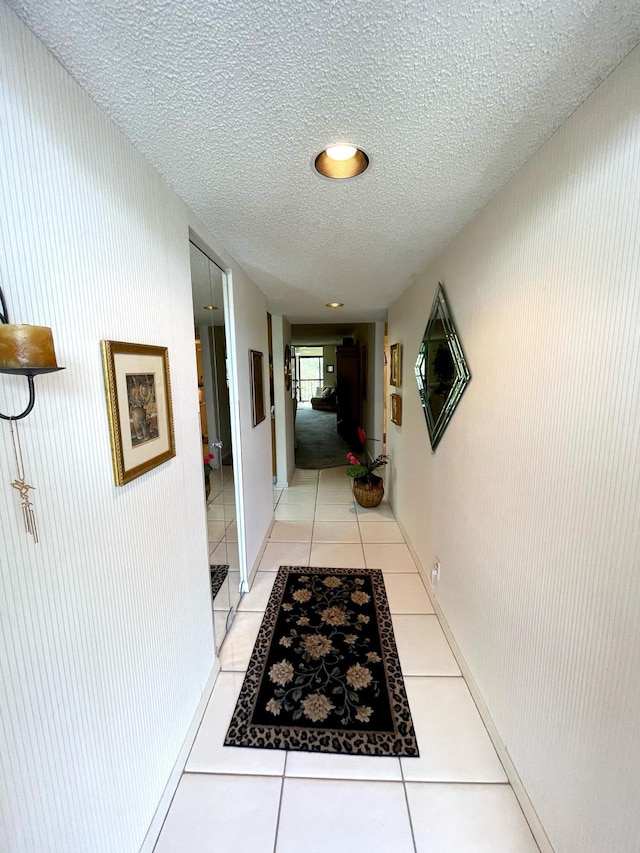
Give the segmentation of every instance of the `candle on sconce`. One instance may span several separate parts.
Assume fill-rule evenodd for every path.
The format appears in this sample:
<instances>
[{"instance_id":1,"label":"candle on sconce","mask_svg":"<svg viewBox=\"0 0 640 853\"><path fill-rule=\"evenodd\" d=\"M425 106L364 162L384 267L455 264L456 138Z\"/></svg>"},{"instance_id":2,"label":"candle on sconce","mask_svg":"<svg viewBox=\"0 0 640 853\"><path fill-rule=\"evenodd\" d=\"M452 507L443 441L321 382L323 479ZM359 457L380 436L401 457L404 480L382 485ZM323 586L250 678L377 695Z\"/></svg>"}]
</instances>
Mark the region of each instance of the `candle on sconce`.
<instances>
[{"instance_id":1,"label":"candle on sconce","mask_svg":"<svg viewBox=\"0 0 640 853\"><path fill-rule=\"evenodd\" d=\"M57 367L57 364L51 328L47 327L5 323L0 325L0 368L40 368Z\"/></svg>"},{"instance_id":2,"label":"candle on sconce","mask_svg":"<svg viewBox=\"0 0 640 853\"><path fill-rule=\"evenodd\" d=\"M30 415L35 403L35 391L34 378L39 373L61 370L57 364L51 327L45 327L10 323L6 300L0 285L0 372L15 372L25 375L28 381L29 397L27 405L20 414L5 414L0 411L0 419L9 421L16 469L16 476L10 485L19 493L23 519L26 532L33 537L34 543L39 541L34 507L29 494L35 487L27 482L24 463L18 429L18 421Z\"/></svg>"}]
</instances>

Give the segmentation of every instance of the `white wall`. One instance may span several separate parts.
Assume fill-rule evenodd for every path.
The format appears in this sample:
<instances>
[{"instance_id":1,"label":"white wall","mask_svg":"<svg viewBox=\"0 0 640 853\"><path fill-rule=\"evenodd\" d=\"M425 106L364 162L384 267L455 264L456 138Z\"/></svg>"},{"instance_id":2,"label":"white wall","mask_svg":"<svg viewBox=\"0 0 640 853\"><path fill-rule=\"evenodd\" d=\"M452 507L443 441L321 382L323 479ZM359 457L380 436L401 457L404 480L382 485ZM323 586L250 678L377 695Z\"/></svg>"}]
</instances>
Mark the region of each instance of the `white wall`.
<instances>
[{"instance_id":1,"label":"white wall","mask_svg":"<svg viewBox=\"0 0 640 853\"><path fill-rule=\"evenodd\" d=\"M272 451L271 425L269 411L268 340L266 299L254 282L238 267L233 273L233 296L235 323L234 334L234 346L239 394L240 439L242 455L243 510L247 569L249 575L255 570L273 519ZM254 428L252 424L251 387L249 350L257 350L263 353L263 382L266 418Z\"/></svg>"},{"instance_id":2,"label":"white wall","mask_svg":"<svg viewBox=\"0 0 640 853\"><path fill-rule=\"evenodd\" d=\"M389 340L403 342L403 427L389 426L391 500L427 571L437 554L443 564L437 597L504 742L557 853L636 853L640 836L640 527L640 371L637 364L640 341L640 52L637 48L505 188L450 245L389 311ZM436 453L432 456L413 374L413 366L438 281L442 279L473 377Z\"/></svg>"},{"instance_id":3,"label":"white wall","mask_svg":"<svg viewBox=\"0 0 640 853\"><path fill-rule=\"evenodd\" d=\"M370 440L367 444L367 451L373 458L382 452L383 427L382 416L382 374L384 362L384 344L383 339L384 323L366 323L356 327L355 334L360 353L360 370L363 370L363 347L367 347L367 368L366 399L361 396L361 424ZM363 382L361 375L360 382L361 389Z\"/></svg>"},{"instance_id":4,"label":"white wall","mask_svg":"<svg viewBox=\"0 0 640 853\"><path fill-rule=\"evenodd\" d=\"M291 343L291 324L281 315L272 315L272 334L274 377L274 394L275 416L277 471L277 486L287 487L295 468L295 439L294 408L291 390L286 390L284 371L284 348Z\"/></svg>"},{"instance_id":5,"label":"white wall","mask_svg":"<svg viewBox=\"0 0 640 853\"><path fill-rule=\"evenodd\" d=\"M384 343L385 322L376 322L374 326L373 345L373 363L370 362L370 378L374 402L372 410L373 414L374 435L382 440L385 431L384 416L384 397L385 391L383 384L385 356ZM376 447L376 454L382 451L382 443Z\"/></svg>"},{"instance_id":6,"label":"white wall","mask_svg":"<svg viewBox=\"0 0 640 853\"><path fill-rule=\"evenodd\" d=\"M187 209L55 60L4 4L0 4L0 75L2 79L0 183L2 198L0 275L13 320L52 326L63 373L37 379L36 410L20 425L28 478L37 488L34 499L41 540L36 546L24 533L11 480L15 476L8 423L0 422L0 610L0 664L2 724L0 732L0 848L14 852L138 851L214 666L214 656L190 278ZM168 346L175 425L176 458L122 488L114 487L100 353L101 338ZM229 259L242 315L236 330L243 386L238 405L251 483L247 515L248 540L254 552L267 531L272 507L270 470L262 476L268 421L252 432L248 404L248 347L267 350L263 295ZM25 387L17 380L0 377L0 411L21 409Z\"/></svg>"}]
</instances>

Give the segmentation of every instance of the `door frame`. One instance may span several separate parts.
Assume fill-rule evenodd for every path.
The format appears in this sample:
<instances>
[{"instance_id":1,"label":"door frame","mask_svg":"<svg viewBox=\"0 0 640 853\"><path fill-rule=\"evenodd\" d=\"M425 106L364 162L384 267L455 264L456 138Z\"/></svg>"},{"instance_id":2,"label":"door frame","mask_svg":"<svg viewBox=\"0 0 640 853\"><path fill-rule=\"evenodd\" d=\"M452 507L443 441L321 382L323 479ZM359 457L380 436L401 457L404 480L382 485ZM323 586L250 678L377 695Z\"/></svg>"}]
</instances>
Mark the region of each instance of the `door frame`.
<instances>
[{"instance_id":1,"label":"door frame","mask_svg":"<svg viewBox=\"0 0 640 853\"><path fill-rule=\"evenodd\" d=\"M246 536L244 510L243 463L241 441L239 402L235 339L235 318L233 282L232 270L227 266L198 234L189 226L188 239L214 263L222 271L222 287L224 300L225 338L229 386L230 419L234 473L234 490L241 592L248 592L248 579L246 549Z\"/></svg>"}]
</instances>

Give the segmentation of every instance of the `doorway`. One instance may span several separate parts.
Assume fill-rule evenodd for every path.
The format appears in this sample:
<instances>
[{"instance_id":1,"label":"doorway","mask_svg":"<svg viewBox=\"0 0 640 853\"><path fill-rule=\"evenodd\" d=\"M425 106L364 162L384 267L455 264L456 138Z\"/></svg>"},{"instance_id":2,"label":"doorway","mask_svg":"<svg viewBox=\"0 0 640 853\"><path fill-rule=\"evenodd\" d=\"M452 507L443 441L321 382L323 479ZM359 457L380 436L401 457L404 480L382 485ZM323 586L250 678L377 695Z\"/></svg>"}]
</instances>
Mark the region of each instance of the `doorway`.
<instances>
[{"instance_id":1,"label":"doorway","mask_svg":"<svg viewBox=\"0 0 640 853\"><path fill-rule=\"evenodd\" d=\"M337 429L337 401L335 385L335 346L295 345L297 408L295 422L295 455L296 467L300 469L318 469L334 467L346 464L346 454L351 448Z\"/></svg>"},{"instance_id":2,"label":"doorway","mask_svg":"<svg viewBox=\"0 0 640 853\"><path fill-rule=\"evenodd\" d=\"M311 399L321 394L323 386L323 347L296 347L295 356L298 368L297 373L298 381L297 385L298 403L310 405Z\"/></svg>"},{"instance_id":3,"label":"doorway","mask_svg":"<svg viewBox=\"0 0 640 853\"><path fill-rule=\"evenodd\" d=\"M239 516L236 495L231 417L225 300L226 272L190 240L190 254L194 323L194 341L198 371L198 388L205 491L203 495L207 508L208 551L211 569L211 588L216 652L218 652L232 623L241 595L241 580L237 525Z\"/></svg>"}]
</instances>

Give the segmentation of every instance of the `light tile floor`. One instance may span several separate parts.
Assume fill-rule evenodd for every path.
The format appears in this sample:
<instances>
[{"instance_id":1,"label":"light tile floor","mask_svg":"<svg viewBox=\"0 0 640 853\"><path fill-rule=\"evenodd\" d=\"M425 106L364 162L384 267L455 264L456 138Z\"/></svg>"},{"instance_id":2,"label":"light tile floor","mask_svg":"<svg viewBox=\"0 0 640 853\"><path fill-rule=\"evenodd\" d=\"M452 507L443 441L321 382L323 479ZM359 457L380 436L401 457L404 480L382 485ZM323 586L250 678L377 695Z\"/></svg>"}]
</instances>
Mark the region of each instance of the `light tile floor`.
<instances>
[{"instance_id":1,"label":"light tile floor","mask_svg":"<svg viewBox=\"0 0 640 853\"><path fill-rule=\"evenodd\" d=\"M156 853L373 853L534 853L538 850L437 619L389 504L368 510L355 506L343 468L319 471L296 471L290 489L274 492L276 521L251 591L244 597L220 654L221 670L156 848ZM222 745L277 570L280 564L382 568L420 752L420 758L380 758L233 748ZM303 508L298 521L289 509Z\"/></svg>"},{"instance_id":2,"label":"light tile floor","mask_svg":"<svg viewBox=\"0 0 640 853\"><path fill-rule=\"evenodd\" d=\"M240 577L237 538L234 475L232 466L225 465L220 469L213 469L209 479L211 489L207 502L207 520L210 562L213 565L228 565L228 576L214 600L214 628L217 647L224 639L230 611L238 605Z\"/></svg>"}]
</instances>

